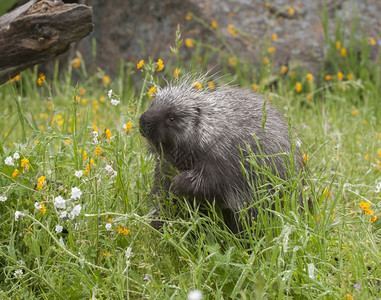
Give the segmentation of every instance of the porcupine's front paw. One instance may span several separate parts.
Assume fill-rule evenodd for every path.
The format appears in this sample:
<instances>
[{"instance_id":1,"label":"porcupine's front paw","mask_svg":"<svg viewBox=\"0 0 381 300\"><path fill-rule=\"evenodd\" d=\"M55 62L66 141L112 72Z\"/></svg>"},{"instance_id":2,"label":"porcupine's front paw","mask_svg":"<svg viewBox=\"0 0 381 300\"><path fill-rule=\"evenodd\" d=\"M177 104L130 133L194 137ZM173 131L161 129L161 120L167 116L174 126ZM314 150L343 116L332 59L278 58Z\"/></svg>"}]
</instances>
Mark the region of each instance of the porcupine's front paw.
<instances>
[{"instance_id":1,"label":"porcupine's front paw","mask_svg":"<svg viewBox=\"0 0 381 300\"><path fill-rule=\"evenodd\" d=\"M195 176L194 171L186 171L179 174L174 177L173 182L171 188L172 193L177 196L194 196L195 194L194 183L195 185Z\"/></svg>"}]
</instances>

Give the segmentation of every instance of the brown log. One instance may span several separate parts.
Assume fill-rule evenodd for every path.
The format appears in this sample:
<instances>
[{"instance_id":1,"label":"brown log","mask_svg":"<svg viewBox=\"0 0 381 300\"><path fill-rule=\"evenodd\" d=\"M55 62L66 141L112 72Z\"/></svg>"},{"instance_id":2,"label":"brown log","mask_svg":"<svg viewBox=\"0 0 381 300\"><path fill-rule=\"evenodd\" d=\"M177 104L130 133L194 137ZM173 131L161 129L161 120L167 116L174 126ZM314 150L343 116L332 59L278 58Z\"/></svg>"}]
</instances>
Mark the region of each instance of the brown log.
<instances>
[{"instance_id":1,"label":"brown log","mask_svg":"<svg viewBox=\"0 0 381 300\"><path fill-rule=\"evenodd\" d=\"M54 59L69 48L71 43L80 39L86 36L93 30L92 15L92 8L85 5L73 4L66 4L61 1L41 0L33 0L0 17L0 84L2 84L22 71L34 65Z\"/></svg>"}]
</instances>

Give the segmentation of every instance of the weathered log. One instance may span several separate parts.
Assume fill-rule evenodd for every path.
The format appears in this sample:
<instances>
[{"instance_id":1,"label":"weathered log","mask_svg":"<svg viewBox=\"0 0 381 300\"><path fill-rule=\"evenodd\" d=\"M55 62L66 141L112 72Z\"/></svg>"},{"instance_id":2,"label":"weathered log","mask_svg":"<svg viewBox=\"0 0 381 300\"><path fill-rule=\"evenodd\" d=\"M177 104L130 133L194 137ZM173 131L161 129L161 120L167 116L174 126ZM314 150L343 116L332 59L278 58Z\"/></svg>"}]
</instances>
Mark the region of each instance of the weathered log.
<instances>
[{"instance_id":1,"label":"weathered log","mask_svg":"<svg viewBox=\"0 0 381 300\"><path fill-rule=\"evenodd\" d=\"M69 48L71 43L80 39L86 36L93 30L92 15L92 8L85 5L73 4L66 4L61 1L41 0L33 0L0 17L0 84L4 83L22 71L34 65L54 59Z\"/></svg>"}]
</instances>

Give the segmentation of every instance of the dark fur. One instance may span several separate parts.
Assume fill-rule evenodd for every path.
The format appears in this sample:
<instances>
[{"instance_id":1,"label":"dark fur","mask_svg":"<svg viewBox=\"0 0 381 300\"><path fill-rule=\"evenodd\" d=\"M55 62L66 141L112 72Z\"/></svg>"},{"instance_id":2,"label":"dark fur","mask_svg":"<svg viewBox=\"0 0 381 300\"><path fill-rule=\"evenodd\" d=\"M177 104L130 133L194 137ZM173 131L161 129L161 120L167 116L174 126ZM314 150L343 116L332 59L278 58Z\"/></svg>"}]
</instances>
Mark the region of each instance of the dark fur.
<instances>
[{"instance_id":1,"label":"dark fur","mask_svg":"<svg viewBox=\"0 0 381 300\"><path fill-rule=\"evenodd\" d=\"M264 99L255 93L236 88L220 88L213 92L199 91L188 84L169 85L159 91L151 106L141 117L139 121L142 134L147 140L151 149L158 157L152 194L161 199L171 192L177 196L184 196L191 200L195 198L200 203L214 200L217 207L223 211L228 226L234 231L238 231L236 220L238 211L248 206L257 196L252 187L262 185L265 180L246 160L250 151L256 156L258 165L285 179L298 174L302 160L300 155L297 151L293 154L294 174L289 174L290 153L292 152L288 127L279 112L269 103L264 104ZM254 208L250 212L255 218L258 208ZM173 175L173 170L177 171L177 175ZM242 172L242 165L246 171Z\"/></svg>"}]
</instances>

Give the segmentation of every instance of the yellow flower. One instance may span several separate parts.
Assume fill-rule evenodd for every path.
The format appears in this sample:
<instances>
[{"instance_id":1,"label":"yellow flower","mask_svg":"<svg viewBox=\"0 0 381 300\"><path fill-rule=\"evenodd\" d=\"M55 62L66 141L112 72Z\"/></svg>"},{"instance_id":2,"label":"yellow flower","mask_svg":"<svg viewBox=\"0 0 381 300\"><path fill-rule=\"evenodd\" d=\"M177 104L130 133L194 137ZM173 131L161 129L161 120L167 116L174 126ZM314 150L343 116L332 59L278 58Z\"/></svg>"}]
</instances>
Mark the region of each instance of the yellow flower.
<instances>
[{"instance_id":1,"label":"yellow flower","mask_svg":"<svg viewBox=\"0 0 381 300\"><path fill-rule=\"evenodd\" d=\"M359 204L359 205L363 210L370 209L368 208L372 205L368 202L364 202L362 200Z\"/></svg>"},{"instance_id":2,"label":"yellow flower","mask_svg":"<svg viewBox=\"0 0 381 300\"><path fill-rule=\"evenodd\" d=\"M369 41L370 45L375 46L376 44L376 42L374 38L373 37L369 37Z\"/></svg>"},{"instance_id":3,"label":"yellow flower","mask_svg":"<svg viewBox=\"0 0 381 300\"><path fill-rule=\"evenodd\" d=\"M180 71L181 70L176 68L174 71L174 77L177 78L178 78Z\"/></svg>"},{"instance_id":4,"label":"yellow flower","mask_svg":"<svg viewBox=\"0 0 381 300\"><path fill-rule=\"evenodd\" d=\"M70 139L65 139L65 141L68 145L69 144L71 143Z\"/></svg>"},{"instance_id":5,"label":"yellow flower","mask_svg":"<svg viewBox=\"0 0 381 300\"><path fill-rule=\"evenodd\" d=\"M381 156L381 148L379 149L378 149L377 153L380 158Z\"/></svg>"},{"instance_id":6,"label":"yellow flower","mask_svg":"<svg viewBox=\"0 0 381 300\"><path fill-rule=\"evenodd\" d=\"M104 252L104 254L103 252L104 256L109 257L110 256L110 252Z\"/></svg>"},{"instance_id":7,"label":"yellow flower","mask_svg":"<svg viewBox=\"0 0 381 300\"><path fill-rule=\"evenodd\" d=\"M370 216L374 214L374 211L371 210L367 208L368 209L363 209L364 213Z\"/></svg>"},{"instance_id":8,"label":"yellow flower","mask_svg":"<svg viewBox=\"0 0 381 300\"><path fill-rule=\"evenodd\" d=\"M297 82L295 86L296 93L297 91L298 93L301 92L302 88L302 86L300 82Z\"/></svg>"},{"instance_id":9,"label":"yellow flower","mask_svg":"<svg viewBox=\"0 0 381 300\"><path fill-rule=\"evenodd\" d=\"M79 68L81 64L81 62L80 58L76 57L73 61L73 67L75 68Z\"/></svg>"},{"instance_id":10,"label":"yellow flower","mask_svg":"<svg viewBox=\"0 0 381 300\"><path fill-rule=\"evenodd\" d=\"M154 95L157 90L158 89L154 86L150 88L148 92L148 97L151 98L153 97L153 93Z\"/></svg>"},{"instance_id":11,"label":"yellow flower","mask_svg":"<svg viewBox=\"0 0 381 300\"><path fill-rule=\"evenodd\" d=\"M111 131L108 129L105 130L105 135L107 139L110 139L112 135Z\"/></svg>"},{"instance_id":12,"label":"yellow flower","mask_svg":"<svg viewBox=\"0 0 381 300\"><path fill-rule=\"evenodd\" d=\"M108 85L110 82L110 77L106 75L104 76L103 76L102 80L104 85Z\"/></svg>"},{"instance_id":13,"label":"yellow flower","mask_svg":"<svg viewBox=\"0 0 381 300\"><path fill-rule=\"evenodd\" d=\"M268 58L266 57L264 57L263 62L266 66L269 62Z\"/></svg>"},{"instance_id":14,"label":"yellow flower","mask_svg":"<svg viewBox=\"0 0 381 300\"><path fill-rule=\"evenodd\" d=\"M212 81L211 80L208 84L210 90L213 91L215 88L215 83Z\"/></svg>"},{"instance_id":15,"label":"yellow flower","mask_svg":"<svg viewBox=\"0 0 381 300\"><path fill-rule=\"evenodd\" d=\"M83 175L87 176L89 173L89 169L87 169L81 172L83 172Z\"/></svg>"},{"instance_id":16,"label":"yellow flower","mask_svg":"<svg viewBox=\"0 0 381 300\"><path fill-rule=\"evenodd\" d=\"M259 87L258 85L254 83L253 85L252 83L252 87L254 91L257 91Z\"/></svg>"},{"instance_id":17,"label":"yellow flower","mask_svg":"<svg viewBox=\"0 0 381 300\"><path fill-rule=\"evenodd\" d=\"M17 75L10 79L10 83L11 81L12 83L16 81L19 81L20 77L20 74Z\"/></svg>"},{"instance_id":18,"label":"yellow flower","mask_svg":"<svg viewBox=\"0 0 381 300\"><path fill-rule=\"evenodd\" d=\"M162 60L163 59L158 59L157 63L157 67L156 71L160 71L164 69L164 64Z\"/></svg>"},{"instance_id":19,"label":"yellow flower","mask_svg":"<svg viewBox=\"0 0 381 300\"><path fill-rule=\"evenodd\" d=\"M95 156L98 156L96 157L100 156L103 150L99 144L95 149L94 152Z\"/></svg>"},{"instance_id":20,"label":"yellow flower","mask_svg":"<svg viewBox=\"0 0 381 300\"><path fill-rule=\"evenodd\" d=\"M94 166L95 164L94 160L92 157L90 160L90 167Z\"/></svg>"},{"instance_id":21,"label":"yellow flower","mask_svg":"<svg viewBox=\"0 0 381 300\"><path fill-rule=\"evenodd\" d=\"M186 46L190 48L194 47L194 44L193 39L187 38L186 37L185 42Z\"/></svg>"},{"instance_id":22,"label":"yellow flower","mask_svg":"<svg viewBox=\"0 0 381 300\"><path fill-rule=\"evenodd\" d=\"M330 75L325 75L325 80L327 81L332 80L332 76Z\"/></svg>"},{"instance_id":23,"label":"yellow flower","mask_svg":"<svg viewBox=\"0 0 381 300\"><path fill-rule=\"evenodd\" d=\"M294 78L296 74L296 72L295 71L291 71L289 74L290 78Z\"/></svg>"},{"instance_id":24,"label":"yellow flower","mask_svg":"<svg viewBox=\"0 0 381 300\"><path fill-rule=\"evenodd\" d=\"M377 220L377 216L373 215L374 216L371 216L370 222L373 223Z\"/></svg>"},{"instance_id":25,"label":"yellow flower","mask_svg":"<svg viewBox=\"0 0 381 300\"><path fill-rule=\"evenodd\" d=\"M353 109L355 110L352 110L351 114L354 116L357 116L355 117L359 116L359 111L357 109Z\"/></svg>"},{"instance_id":26,"label":"yellow flower","mask_svg":"<svg viewBox=\"0 0 381 300\"><path fill-rule=\"evenodd\" d=\"M293 15L295 12L295 10L291 8L290 7L288 11L289 15Z\"/></svg>"},{"instance_id":27,"label":"yellow flower","mask_svg":"<svg viewBox=\"0 0 381 300\"><path fill-rule=\"evenodd\" d=\"M287 73L288 69L289 68L285 65L284 64L281 68L281 74L284 75Z\"/></svg>"},{"instance_id":28,"label":"yellow flower","mask_svg":"<svg viewBox=\"0 0 381 300\"><path fill-rule=\"evenodd\" d=\"M25 168L24 169L24 171L28 171L30 169L29 160L25 158L24 157L21 161L21 167Z\"/></svg>"},{"instance_id":29,"label":"yellow flower","mask_svg":"<svg viewBox=\"0 0 381 300\"><path fill-rule=\"evenodd\" d=\"M365 159L369 160L369 154L366 154L365 157Z\"/></svg>"},{"instance_id":30,"label":"yellow flower","mask_svg":"<svg viewBox=\"0 0 381 300\"><path fill-rule=\"evenodd\" d=\"M338 80L343 80L344 76L342 72L338 72L337 75Z\"/></svg>"},{"instance_id":31,"label":"yellow flower","mask_svg":"<svg viewBox=\"0 0 381 300\"><path fill-rule=\"evenodd\" d=\"M118 232L124 235L128 234L130 231L129 229L125 228L123 228L120 224L118 227Z\"/></svg>"},{"instance_id":32,"label":"yellow flower","mask_svg":"<svg viewBox=\"0 0 381 300\"><path fill-rule=\"evenodd\" d=\"M277 40L277 34L275 33L273 34L272 35L272 39L273 41Z\"/></svg>"},{"instance_id":33,"label":"yellow flower","mask_svg":"<svg viewBox=\"0 0 381 300\"><path fill-rule=\"evenodd\" d=\"M274 47L269 47L268 50L269 53L271 53L275 51L277 49Z\"/></svg>"},{"instance_id":34,"label":"yellow flower","mask_svg":"<svg viewBox=\"0 0 381 300\"><path fill-rule=\"evenodd\" d=\"M217 29L218 25L217 21L216 20L212 20L211 24L212 28Z\"/></svg>"},{"instance_id":35,"label":"yellow flower","mask_svg":"<svg viewBox=\"0 0 381 300\"><path fill-rule=\"evenodd\" d=\"M234 58L230 57L229 56L228 61L231 66L236 66L237 64L237 60Z\"/></svg>"},{"instance_id":36,"label":"yellow flower","mask_svg":"<svg viewBox=\"0 0 381 300\"><path fill-rule=\"evenodd\" d=\"M196 83L195 81L192 85L192 87L197 88L200 92L202 89L202 84L201 83L196 81Z\"/></svg>"},{"instance_id":37,"label":"yellow flower","mask_svg":"<svg viewBox=\"0 0 381 300\"><path fill-rule=\"evenodd\" d=\"M337 50L341 49L341 42L340 41L336 41L336 48Z\"/></svg>"},{"instance_id":38,"label":"yellow flower","mask_svg":"<svg viewBox=\"0 0 381 300\"><path fill-rule=\"evenodd\" d=\"M83 98L85 99L83 99L80 101L84 104L87 104L87 99Z\"/></svg>"},{"instance_id":39,"label":"yellow flower","mask_svg":"<svg viewBox=\"0 0 381 300\"><path fill-rule=\"evenodd\" d=\"M42 190L43 190L43 185L45 182L45 178L47 177L43 176L39 176L41 177L38 177L37 181L38 181L37 187Z\"/></svg>"},{"instance_id":40,"label":"yellow flower","mask_svg":"<svg viewBox=\"0 0 381 300\"><path fill-rule=\"evenodd\" d=\"M99 100L102 104L103 103L105 102L105 97L101 96Z\"/></svg>"},{"instance_id":41,"label":"yellow flower","mask_svg":"<svg viewBox=\"0 0 381 300\"><path fill-rule=\"evenodd\" d=\"M325 193L326 197L331 198L332 196L332 195L329 191L327 187L325 187L324 191L324 195Z\"/></svg>"},{"instance_id":42,"label":"yellow flower","mask_svg":"<svg viewBox=\"0 0 381 300\"><path fill-rule=\"evenodd\" d=\"M18 169L15 169L13 173L12 174L13 179L14 178L18 176L20 173Z\"/></svg>"},{"instance_id":43,"label":"yellow flower","mask_svg":"<svg viewBox=\"0 0 381 300\"><path fill-rule=\"evenodd\" d=\"M348 80L352 80L353 78L353 76L350 72L347 76Z\"/></svg>"},{"instance_id":44,"label":"yellow flower","mask_svg":"<svg viewBox=\"0 0 381 300\"><path fill-rule=\"evenodd\" d=\"M236 36L238 35L237 31L233 24L229 24L228 27L228 31L231 35Z\"/></svg>"},{"instance_id":45,"label":"yellow flower","mask_svg":"<svg viewBox=\"0 0 381 300\"><path fill-rule=\"evenodd\" d=\"M303 154L303 162L306 163L309 157L309 155L307 154Z\"/></svg>"},{"instance_id":46,"label":"yellow flower","mask_svg":"<svg viewBox=\"0 0 381 300\"><path fill-rule=\"evenodd\" d=\"M192 18L191 14L192 13L188 12L185 18L187 21L190 21Z\"/></svg>"},{"instance_id":47,"label":"yellow flower","mask_svg":"<svg viewBox=\"0 0 381 300\"><path fill-rule=\"evenodd\" d=\"M137 65L137 69L139 69L143 67L144 65L144 60L140 60Z\"/></svg>"},{"instance_id":48,"label":"yellow flower","mask_svg":"<svg viewBox=\"0 0 381 300\"><path fill-rule=\"evenodd\" d=\"M307 96L307 100L310 101L312 100L312 95L310 92Z\"/></svg>"},{"instance_id":49,"label":"yellow flower","mask_svg":"<svg viewBox=\"0 0 381 300\"><path fill-rule=\"evenodd\" d=\"M312 83L314 78L312 74L310 73L309 73L305 76L307 77L307 81L310 83Z\"/></svg>"},{"instance_id":50,"label":"yellow flower","mask_svg":"<svg viewBox=\"0 0 381 300\"><path fill-rule=\"evenodd\" d=\"M133 124L132 122L129 122L125 124L124 127L126 131L127 134L129 131L130 131Z\"/></svg>"},{"instance_id":51,"label":"yellow flower","mask_svg":"<svg viewBox=\"0 0 381 300\"><path fill-rule=\"evenodd\" d=\"M43 73L39 73L39 78L38 76L37 82L39 86L43 86L41 85L45 82L45 78L46 78L44 74Z\"/></svg>"},{"instance_id":52,"label":"yellow flower","mask_svg":"<svg viewBox=\"0 0 381 300\"><path fill-rule=\"evenodd\" d=\"M342 57L346 57L346 48L341 48L340 51L340 53Z\"/></svg>"},{"instance_id":53,"label":"yellow flower","mask_svg":"<svg viewBox=\"0 0 381 300\"><path fill-rule=\"evenodd\" d=\"M92 103L92 105L96 111L99 107L99 102L96 100L95 99Z\"/></svg>"},{"instance_id":54,"label":"yellow flower","mask_svg":"<svg viewBox=\"0 0 381 300\"><path fill-rule=\"evenodd\" d=\"M47 210L44 204L41 204L41 208L40 211L44 214L45 214Z\"/></svg>"},{"instance_id":55,"label":"yellow flower","mask_svg":"<svg viewBox=\"0 0 381 300\"><path fill-rule=\"evenodd\" d=\"M354 300L354 298L351 294L347 293L347 300Z\"/></svg>"},{"instance_id":56,"label":"yellow flower","mask_svg":"<svg viewBox=\"0 0 381 300\"><path fill-rule=\"evenodd\" d=\"M86 93L86 89L82 88L79 90L79 95L82 96Z\"/></svg>"}]
</instances>

